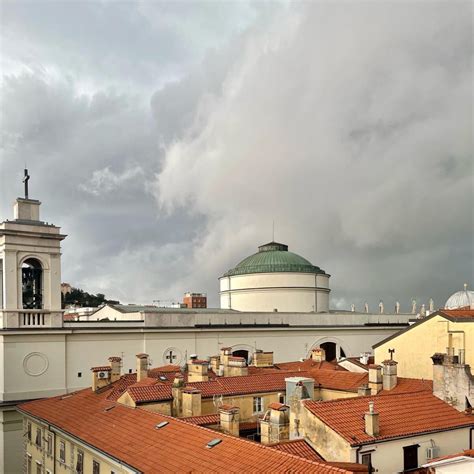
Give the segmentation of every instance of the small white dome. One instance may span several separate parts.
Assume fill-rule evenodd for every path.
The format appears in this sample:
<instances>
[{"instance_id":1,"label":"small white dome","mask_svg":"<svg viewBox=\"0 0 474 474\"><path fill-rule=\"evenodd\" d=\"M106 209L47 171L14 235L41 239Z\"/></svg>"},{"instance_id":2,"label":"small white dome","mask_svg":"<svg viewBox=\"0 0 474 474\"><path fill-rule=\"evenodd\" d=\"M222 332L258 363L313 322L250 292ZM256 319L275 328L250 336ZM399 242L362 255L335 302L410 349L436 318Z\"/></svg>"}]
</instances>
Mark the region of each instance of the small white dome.
<instances>
[{"instance_id":1,"label":"small white dome","mask_svg":"<svg viewBox=\"0 0 474 474\"><path fill-rule=\"evenodd\" d=\"M467 284L464 284L464 290L455 293L449 297L445 304L445 309L455 309L468 307L469 308L474 308L474 291L467 290Z\"/></svg>"}]
</instances>

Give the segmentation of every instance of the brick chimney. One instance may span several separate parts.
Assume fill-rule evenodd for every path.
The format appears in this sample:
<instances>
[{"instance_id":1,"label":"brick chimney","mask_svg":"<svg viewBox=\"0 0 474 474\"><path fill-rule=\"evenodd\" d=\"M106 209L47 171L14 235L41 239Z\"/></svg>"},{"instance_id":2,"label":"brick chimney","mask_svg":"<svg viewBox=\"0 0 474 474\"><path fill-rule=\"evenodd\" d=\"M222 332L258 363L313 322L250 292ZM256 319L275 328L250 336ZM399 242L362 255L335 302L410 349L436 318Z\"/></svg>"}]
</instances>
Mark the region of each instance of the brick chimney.
<instances>
[{"instance_id":1,"label":"brick chimney","mask_svg":"<svg viewBox=\"0 0 474 474\"><path fill-rule=\"evenodd\" d=\"M286 399L290 409L289 439L297 439L304 436L304 428L301 424L304 409L302 406L302 400L314 399L314 379L302 377L289 377L285 378L286 388Z\"/></svg>"},{"instance_id":2,"label":"brick chimney","mask_svg":"<svg viewBox=\"0 0 474 474\"><path fill-rule=\"evenodd\" d=\"M311 359L315 362L324 362L326 359L326 354L324 349L322 348L316 348L311 350Z\"/></svg>"},{"instance_id":3,"label":"brick chimney","mask_svg":"<svg viewBox=\"0 0 474 474\"><path fill-rule=\"evenodd\" d=\"M188 369L188 382L196 382L207 381L209 380L208 375L208 361L203 360L196 359L198 358L189 360L187 365Z\"/></svg>"},{"instance_id":4,"label":"brick chimney","mask_svg":"<svg viewBox=\"0 0 474 474\"><path fill-rule=\"evenodd\" d=\"M237 437L239 436L240 419L239 408L231 405L222 405L219 409L220 421L220 425L223 432Z\"/></svg>"},{"instance_id":5,"label":"brick chimney","mask_svg":"<svg viewBox=\"0 0 474 474\"><path fill-rule=\"evenodd\" d=\"M464 350L460 348L457 357L452 350L450 354L436 353L431 357L433 362L433 394L456 409L461 412L471 409L474 404L474 378L469 365L465 364L464 358L465 358Z\"/></svg>"},{"instance_id":6,"label":"brick chimney","mask_svg":"<svg viewBox=\"0 0 474 474\"><path fill-rule=\"evenodd\" d=\"M374 403L373 401L369 401L369 411L365 413L364 417L365 419L365 431L369 436L376 437L380 434L379 423L379 414L375 412Z\"/></svg>"},{"instance_id":7,"label":"brick chimney","mask_svg":"<svg viewBox=\"0 0 474 474\"><path fill-rule=\"evenodd\" d=\"M367 384L366 384L358 387L358 396L366 396L371 395L371 390Z\"/></svg>"},{"instance_id":8,"label":"brick chimney","mask_svg":"<svg viewBox=\"0 0 474 474\"><path fill-rule=\"evenodd\" d=\"M107 386L111 383L111 372L112 370L110 366L99 366L91 368L92 376L92 391L96 392L100 389Z\"/></svg>"},{"instance_id":9,"label":"brick chimney","mask_svg":"<svg viewBox=\"0 0 474 474\"><path fill-rule=\"evenodd\" d=\"M227 367L228 363L228 359L232 354L232 348L230 347L222 347L220 350L220 363L224 365L224 368Z\"/></svg>"},{"instance_id":10,"label":"brick chimney","mask_svg":"<svg viewBox=\"0 0 474 474\"><path fill-rule=\"evenodd\" d=\"M265 352L261 350L257 350L253 353L252 360L252 365L256 367L271 367L274 365L273 360L273 352Z\"/></svg>"},{"instance_id":11,"label":"brick chimney","mask_svg":"<svg viewBox=\"0 0 474 474\"><path fill-rule=\"evenodd\" d=\"M277 443L289 439L290 417L290 410L288 405L275 402L268 405L268 409L264 416L260 421L261 435L261 444L267 444Z\"/></svg>"},{"instance_id":12,"label":"brick chimney","mask_svg":"<svg viewBox=\"0 0 474 474\"><path fill-rule=\"evenodd\" d=\"M185 387L182 392L182 413L183 417L197 416L201 415L201 391L196 389L193 387Z\"/></svg>"},{"instance_id":13,"label":"brick chimney","mask_svg":"<svg viewBox=\"0 0 474 474\"><path fill-rule=\"evenodd\" d=\"M172 415L176 417L182 416L182 394L184 387L184 376L180 373L176 373L174 379L172 387L172 399L173 397L172 406Z\"/></svg>"},{"instance_id":14,"label":"brick chimney","mask_svg":"<svg viewBox=\"0 0 474 474\"><path fill-rule=\"evenodd\" d=\"M382 382L383 390L391 390L396 387L397 383L397 367L398 363L396 361L389 359L382 362L382 377L383 381Z\"/></svg>"},{"instance_id":15,"label":"brick chimney","mask_svg":"<svg viewBox=\"0 0 474 474\"><path fill-rule=\"evenodd\" d=\"M119 357L113 356L108 359L111 369L111 383L112 383L120 379L121 375L121 363L122 359Z\"/></svg>"},{"instance_id":16,"label":"brick chimney","mask_svg":"<svg viewBox=\"0 0 474 474\"><path fill-rule=\"evenodd\" d=\"M248 368L247 363L245 358L241 357L233 356L229 356L227 360L227 367L224 368L225 376L241 376L248 375Z\"/></svg>"},{"instance_id":17,"label":"brick chimney","mask_svg":"<svg viewBox=\"0 0 474 474\"><path fill-rule=\"evenodd\" d=\"M142 353L136 355L136 364L137 378L137 382L139 382L148 377L148 358L149 358L148 354Z\"/></svg>"},{"instance_id":18,"label":"brick chimney","mask_svg":"<svg viewBox=\"0 0 474 474\"><path fill-rule=\"evenodd\" d=\"M369 367L368 379L369 383L369 387L371 390L371 394L374 395L378 394L382 389L383 385L382 380L382 369L380 365L370 364Z\"/></svg>"},{"instance_id":19,"label":"brick chimney","mask_svg":"<svg viewBox=\"0 0 474 474\"><path fill-rule=\"evenodd\" d=\"M217 373L219 369L220 362L220 358L219 355L215 355L210 357L210 367L213 372L217 374Z\"/></svg>"}]
</instances>

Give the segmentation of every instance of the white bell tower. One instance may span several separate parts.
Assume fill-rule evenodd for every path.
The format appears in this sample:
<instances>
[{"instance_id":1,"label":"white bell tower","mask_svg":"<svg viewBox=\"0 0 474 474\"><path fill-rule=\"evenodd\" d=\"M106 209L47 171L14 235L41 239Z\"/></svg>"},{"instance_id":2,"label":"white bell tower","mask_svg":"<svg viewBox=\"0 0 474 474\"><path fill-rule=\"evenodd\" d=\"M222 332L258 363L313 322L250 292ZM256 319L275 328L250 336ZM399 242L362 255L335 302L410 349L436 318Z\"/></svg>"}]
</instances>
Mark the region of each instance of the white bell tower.
<instances>
[{"instance_id":1,"label":"white bell tower","mask_svg":"<svg viewBox=\"0 0 474 474\"><path fill-rule=\"evenodd\" d=\"M59 227L40 221L40 201L28 198L28 172L25 168L25 198L17 198L14 207L14 220L6 220L0 224L0 329L61 327L63 320L61 305L61 262L60 243L66 236L60 233Z\"/></svg>"}]
</instances>

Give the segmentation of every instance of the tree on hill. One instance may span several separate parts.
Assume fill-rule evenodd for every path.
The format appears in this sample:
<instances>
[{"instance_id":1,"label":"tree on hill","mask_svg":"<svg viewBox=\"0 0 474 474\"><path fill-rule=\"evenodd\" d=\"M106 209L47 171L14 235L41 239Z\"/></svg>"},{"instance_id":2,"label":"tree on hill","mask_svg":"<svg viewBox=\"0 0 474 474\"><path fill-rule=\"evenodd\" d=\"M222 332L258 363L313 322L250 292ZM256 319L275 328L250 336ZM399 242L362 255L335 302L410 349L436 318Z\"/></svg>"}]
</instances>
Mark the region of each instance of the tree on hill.
<instances>
[{"instance_id":1,"label":"tree on hill","mask_svg":"<svg viewBox=\"0 0 474 474\"><path fill-rule=\"evenodd\" d=\"M112 304L119 304L119 301L106 299L105 295L100 293L95 294L90 294L80 289L73 287L70 293L62 294L62 309L69 305L74 305L80 307L97 307L103 304L109 303Z\"/></svg>"}]
</instances>

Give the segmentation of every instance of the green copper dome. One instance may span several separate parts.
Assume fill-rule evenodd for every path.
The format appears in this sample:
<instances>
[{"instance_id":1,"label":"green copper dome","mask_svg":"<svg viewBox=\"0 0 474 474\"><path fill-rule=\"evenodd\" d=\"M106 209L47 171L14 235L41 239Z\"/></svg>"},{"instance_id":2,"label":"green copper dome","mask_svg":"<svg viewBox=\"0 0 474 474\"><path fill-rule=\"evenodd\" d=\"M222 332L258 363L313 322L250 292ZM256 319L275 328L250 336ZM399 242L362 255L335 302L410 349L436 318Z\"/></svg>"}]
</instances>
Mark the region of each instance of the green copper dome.
<instances>
[{"instance_id":1,"label":"green copper dome","mask_svg":"<svg viewBox=\"0 0 474 474\"><path fill-rule=\"evenodd\" d=\"M244 259L235 267L224 274L224 276L229 276L256 273L291 272L292 273L303 273L326 274L323 270L318 267L313 265L306 259L294 253L288 251L288 245L272 242L258 247L258 252Z\"/></svg>"}]
</instances>

